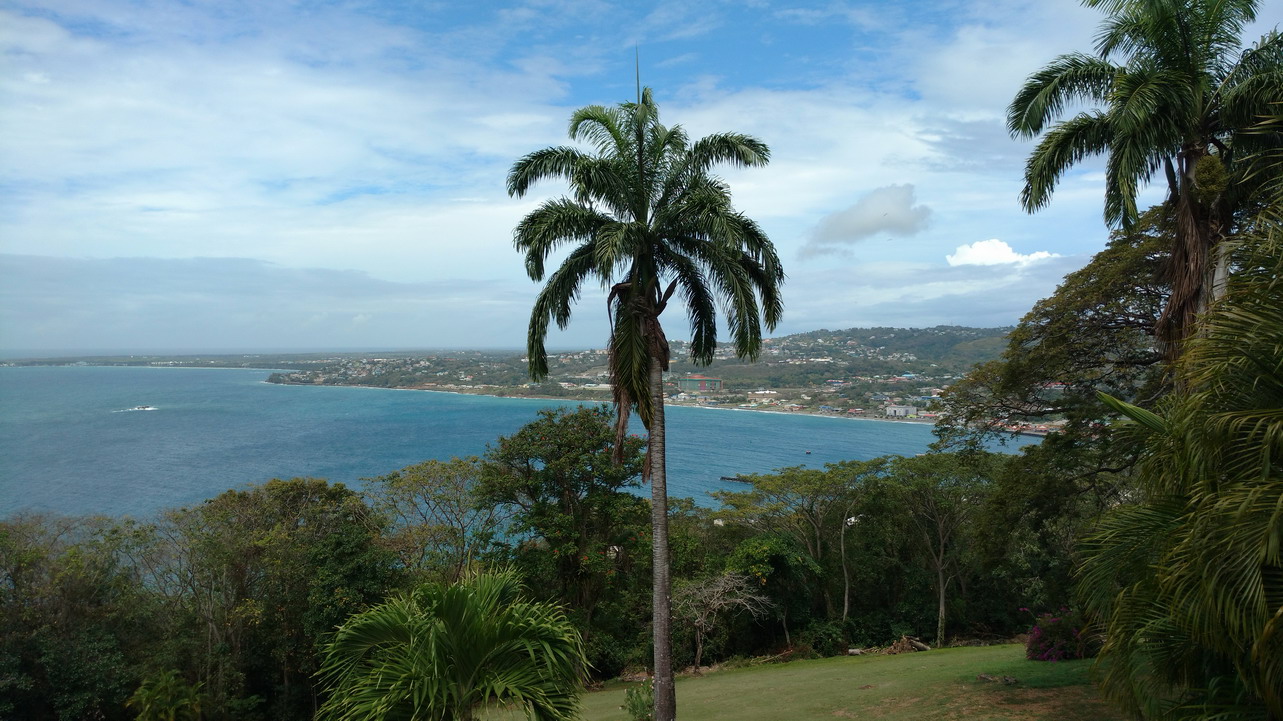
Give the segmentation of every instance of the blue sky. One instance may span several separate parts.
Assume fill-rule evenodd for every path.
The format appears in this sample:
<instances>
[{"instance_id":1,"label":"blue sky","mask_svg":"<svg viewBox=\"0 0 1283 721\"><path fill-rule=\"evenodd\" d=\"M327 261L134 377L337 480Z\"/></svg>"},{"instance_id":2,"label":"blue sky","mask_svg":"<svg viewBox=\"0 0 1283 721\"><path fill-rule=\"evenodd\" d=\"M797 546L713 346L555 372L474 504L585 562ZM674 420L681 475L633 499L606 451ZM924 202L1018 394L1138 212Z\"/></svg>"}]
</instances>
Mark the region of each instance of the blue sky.
<instances>
[{"instance_id":1,"label":"blue sky","mask_svg":"<svg viewBox=\"0 0 1283 721\"><path fill-rule=\"evenodd\" d=\"M0 5L0 350L520 347L537 286L525 277L510 235L519 217L562 189L550 184L517 201L504 193L504 175L516 157L564 141L567 118L579 105L617 103L634 97L634 53L668 123L684 125L693 137L728 129L757 135L773 149L769 167L725 172L739 208L764 225L786 263L785 318L777 333L871 325L1010 325L1104 245L1101 165L1088 162L1065 177L1049 208L1031 217L1017 206L1022 166L1030 145L1007 138L1002 121L1006 105L1025 76L1062 52L1089 49L1099 15L1071 0L868 2L621 2L553 0L522 2L359 2L44 0ZM551 339L559 347L600 347L607 332L600 294L586 294L570 329ZM1283 0L1261 3L1261 18L1283 18Z\"/></svg>"}]
</instances>

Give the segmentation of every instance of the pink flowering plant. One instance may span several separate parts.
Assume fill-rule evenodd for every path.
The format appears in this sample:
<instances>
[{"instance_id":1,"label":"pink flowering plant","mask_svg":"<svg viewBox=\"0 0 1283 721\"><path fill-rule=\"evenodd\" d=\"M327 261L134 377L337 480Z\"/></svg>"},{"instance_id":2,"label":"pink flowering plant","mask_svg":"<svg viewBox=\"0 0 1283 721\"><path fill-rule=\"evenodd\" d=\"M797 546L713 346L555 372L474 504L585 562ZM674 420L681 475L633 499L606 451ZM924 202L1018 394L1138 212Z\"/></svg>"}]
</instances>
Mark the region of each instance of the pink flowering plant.
<instances>
[{"instance_id":1,"label":"pink flowering plant","mask_svg":"<svg viewBox=\"0 0 1283 721\"><path fill-rule=\"evenodd\" d=\"M1057 612L1047 612L1034 616L1034 622L1029 632L1026 644L1026 657L1031 660L1044 661L1060 661L1094 657L1100 648L1094 635L1090 631L1086 620L1080 612L1063 607ZM1020 608L1021 611L1032 613L1028 608Z\"/></svg>"}]
</instances>

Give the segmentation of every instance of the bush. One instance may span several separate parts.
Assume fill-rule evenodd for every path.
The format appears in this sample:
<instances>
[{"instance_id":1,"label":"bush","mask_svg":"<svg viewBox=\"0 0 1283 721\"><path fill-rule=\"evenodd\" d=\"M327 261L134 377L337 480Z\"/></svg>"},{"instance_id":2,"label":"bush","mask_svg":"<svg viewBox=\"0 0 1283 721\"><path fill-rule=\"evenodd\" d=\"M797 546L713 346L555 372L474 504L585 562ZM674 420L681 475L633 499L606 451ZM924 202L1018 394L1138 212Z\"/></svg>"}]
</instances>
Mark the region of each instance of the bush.
<instances>
[{"instance_id":1,"label":"bush","mask_svg":"<svg viewBox=\"0 0 1283 721\"><path fill-rule=\"evenodd\" d=\"M654 693L653 679L648 678L642 683L628 688L625 692L625 699L624 704L621 708L625 710L631 721L652 721L653 717Z\"/></svg>"},{"instance_id":2,"label":"bush","mask_svg":"<svg viewBox=\"0 0 1283 721\"><path fill-rule=\"evenodd\" d=\"M815 621L806 627L798 634L795 649L801 656L816 655L823 657L842 655L846 653L847 647L846 638L840 625L833 622Z\"/></svg>"},{"instance_id":3,"label":"bush","mask_svg":"<svg viewBox=\"0 0 1283 721\"><path fill-rule=\"evenodd\" d=\"M1099 650L1098 645L1087 627L1086 621L1080 612L1062 608L1059 614L1045 613L1037 616L1034 624L1029 632L1026 644L1026 656L1028 660L1047 661L1060 661L1094 657Z\"/></svg>"}]
</instances>

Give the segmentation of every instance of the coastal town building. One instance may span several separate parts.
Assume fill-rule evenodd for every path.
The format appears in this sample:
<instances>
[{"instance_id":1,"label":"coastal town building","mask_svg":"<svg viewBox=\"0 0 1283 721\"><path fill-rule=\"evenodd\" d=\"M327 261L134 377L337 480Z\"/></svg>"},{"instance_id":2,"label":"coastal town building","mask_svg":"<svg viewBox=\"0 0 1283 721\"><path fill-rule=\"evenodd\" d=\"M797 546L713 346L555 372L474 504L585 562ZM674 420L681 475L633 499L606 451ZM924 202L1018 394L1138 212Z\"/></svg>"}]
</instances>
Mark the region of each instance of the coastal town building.
<instances>
[{"instance_id":1,"label":"coastal town building","mask_svg":"<svg viewBox=\"0 0 1283 721\"><path fill-rule=\"evenodd\" d=\"M692 375L687 377L677 379L677 385L679 390L685 392L719 392L723 390L723 380L719 378L713 378L700 375Z\"/></svg>"}]
</instances>

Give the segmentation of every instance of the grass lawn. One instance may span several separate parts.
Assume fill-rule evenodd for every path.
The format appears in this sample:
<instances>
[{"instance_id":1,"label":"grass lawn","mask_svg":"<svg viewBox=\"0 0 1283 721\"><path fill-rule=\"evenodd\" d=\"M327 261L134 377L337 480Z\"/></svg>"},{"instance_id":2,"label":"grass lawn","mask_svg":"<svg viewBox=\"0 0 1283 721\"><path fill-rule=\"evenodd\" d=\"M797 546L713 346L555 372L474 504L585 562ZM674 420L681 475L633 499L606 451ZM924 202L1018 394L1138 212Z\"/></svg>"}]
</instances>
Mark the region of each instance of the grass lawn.
<instances>
[{"instance_id":1,"label":"grass lawn","mask_svg":"<svg viewBox=\"0 0 1283 721\"><path fill-rule=\"evenodd\" d=\"M1125 718L1100 698L1087 678L1090 661L1052 663L1025 661L1023 646L1007 645L946 649L892 656L842 657L720 671L701 677L677 679L678 718L694 720L762 721L853 718L866 719L1053 719L1057 721L1121 721ZM620 685L585 695L584 718L590 721L628 721L622 706L625 686ZM1016 686L975 680L980 673L1018 678Z\"/></svg>"}]
</instances>

